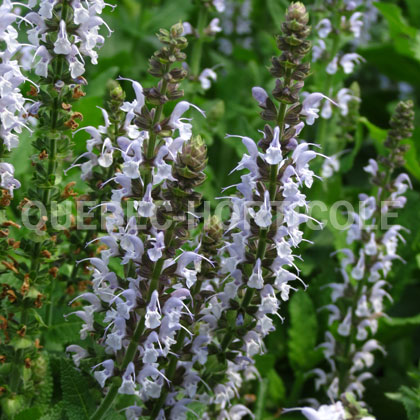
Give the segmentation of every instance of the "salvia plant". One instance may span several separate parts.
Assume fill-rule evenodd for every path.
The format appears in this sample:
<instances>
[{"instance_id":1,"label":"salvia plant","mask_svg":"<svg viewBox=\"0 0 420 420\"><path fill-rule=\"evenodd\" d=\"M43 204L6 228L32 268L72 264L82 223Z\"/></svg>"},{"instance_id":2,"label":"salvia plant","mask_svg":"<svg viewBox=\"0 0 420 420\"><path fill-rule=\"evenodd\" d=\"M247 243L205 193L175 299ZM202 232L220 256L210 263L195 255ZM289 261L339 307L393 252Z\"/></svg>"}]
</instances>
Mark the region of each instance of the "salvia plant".
<instances>
[{"instance_id":1,"label":"salvia plant","mask_svg":"<svg viewBox=\"0 0 420 420\"><path fill-rule=\"evenodd\" d=\"M414 89L399 82L390 107L368 108L372 78L357 71L376 65L374 41L381 41L411 69L407 77L395 78L395 67L386 67L378 83L392 85L389 79L413 82L419 33L411 24L418 18L412 0L407 0L409 24L396 4L359 0L338 0L298 2L233 0L125 1L108 4L101 0L3 0L0 6L0 403L2 420L201 419L256 419L363 420L399 418L418 419L418 346L413 341L419 325L414 271L419 265L417 182L420 178L416 137ZM386 128L382 116L393 110Z\"/></svg>"}]
</instances>

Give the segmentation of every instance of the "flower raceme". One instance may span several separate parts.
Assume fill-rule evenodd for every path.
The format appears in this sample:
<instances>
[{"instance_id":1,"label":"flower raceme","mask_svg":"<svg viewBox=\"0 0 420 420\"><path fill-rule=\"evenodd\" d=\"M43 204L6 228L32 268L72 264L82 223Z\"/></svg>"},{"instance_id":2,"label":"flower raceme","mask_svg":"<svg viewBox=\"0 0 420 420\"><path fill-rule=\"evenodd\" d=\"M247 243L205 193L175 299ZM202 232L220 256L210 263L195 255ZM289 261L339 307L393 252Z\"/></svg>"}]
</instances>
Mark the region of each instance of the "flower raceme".
<instances>
[{"instance_id":1,"label":"flower raceme","mask_svg":"<svg viewBox=\"0 0 420 420\"><path fill-rule=\"evenodd\" d=\"M162 418L170 413L185 413L190 400L178 401L173 398L182 391L174 381L175 376L184 376L186 386L191 387L191 395L199 379L194 372L193 364L206 361L200 340L192 342L194 316L200 309L199 301L203 302L199 267L212 262L199 252L201 244L196 244L196 250L176 252L189 238L185 217L189 209L188 203L200 204L200 195L194 190L206 179L202 171L207 163L205 142L200 137L192 135L192 124L182 116L191 108L200 109L185 101L178 102L168 117L163 117L165 101L178 99L183 93L176 88L187 73L180 72L163 58L175 55L180 63L186 59L181 51L186 45L182 25L176 25L169 31L161 30L159 38L166 45L151 58L151 73L162 79L156 88L145 89L137 82L131 82L136 95L132 102L124 102L119 109L125 114L121 135L108 145L106 153L119 161L123 171L112 175L109 181L115 185L109 198L113 200L103 204L106 211L106 234L98 239L108 248L100 253L100 258L90 258L93 269L93 292L79 297L93 304L73 313L84 321L80 336L85 339L87 333L100 336L104 352L103 360L95 366L95 377L102 387L109 384L113 376L120 375L122 380L118 385L113 381L107 395L132 394L138 397L136 405L127 408L127 415L149 415L153 418ZM124 201L134 198L137 216L146 229L138 230L136 217L126 217ZM184 350L188 343L192 344L190 354L193 361L177 364L177 353ZM68 350L74 352L77 360L94 354L70 345ZM90 153L84 157L102 167L107 162ZM90 127L89 132L100 142L104 141L105 134ZM152 223L153 219L170 222L166 231ZM108 410L109 406L102 404L93 418L100 418ZM93 328L96 317L108 326L102 331ZM118 259L124 268L123 272L116 271L112 263ZM97 147L103 157L105 148ZM163 99L154 105L157 96Z\"/></svg>"},{"instance_id":2,"label":"flower raceme","mask_svg":"<svg viewBox=\"0 0 420 420\"><path fill-rule=\"evenodd\" d=\"M18 40L18 33L14 25L25 20L25 19L14 12L15 4L10 1L3 1L0 7L0 40L6 45L0 54L1 61L0 68L0 100L1 104L0 119L0 159L4 158L6 153L17 147L19 142L19 135L25 125L25 119L26 111L25 107L28 103L20 91L20 87L26 79L23 75L16 56L21 49L21 45ZM0 162L0 187L13 196L13 190L20 187L20 182L14 178L14 167L10 163Z\"/></svg>"},{"instance_id":3,"label":"flower raceme","mask_svg":"<svg viewBox=\"0 0 420 420\"><path fill-rule=\"evenodd\" d=\"M377 160L371 159L363 170L371 176L373 191L372 195L362 194L359 197L361 201L359 213L353 213L353 223L349 227L347 233L348 248L336 251L341 258L339 267L344 281L326 285L332 290L331 297L332 303L322 308L329 312L328 322L330 329L326 334L326 341L321 345L331 370L327 373L320 369L316 369L312 372L317 376L316 385L318 389L323 385L328 386L327 395L335 401L346 393L352 393L358 400L362 400L365 387L363 382L373 377L369 371L374 361L374 353L379 351L385 354L385 350L375 338L378 327L378 319L385 316L385 302L392 300L388 290L390 286L386 279L390 272L394 261L402 259L397 252L399 242L405 242L402 232L407 230L399 224L395 224L382 231L378 226L380 220L390 212L404 207L406 202L405 192L412 186L408 175L404 173L394 176L394 170L404 164L403 156L407 148L400 141L411 136L413 128L413 106L411 102L400 102L391 120L391 125L385 145L388 150L388 156L382 156Z\"/></svg>"},{"instance_id":4,"label":"flower raceme","mask_svg":"<svg viewBox=\"0 0 420 420\"><path fill-rule=\"evenodd\" d=\"M36 61L35 74L46 78L48 74L48 67L52 62L55 55L64 57L73 80L82 76L85 71L85 57L89 57L93 65L97 63L98 54L95 49L101 47L104 42L104 37L98 33L102 24L108 29L108 35L112 32L103 19L99 16L108 4L102 1L89 0L85 2L78 0L60 2L48 0L29 0L29 6L35 10L27 15L26 19L33 24L33 28L28 31L28 37L35 50L34 58ZM56 32L55 40L51 40L51 47L45 45L45 41L49 38L48 32Z\"/></svg>"},{"instance_id":5,"label":"flower raceme","mask_svg":"<svg viewBox=\"0 0 420 420\"><path fill-rule=\"evenodd\" d=\"M58 280L59 265L67 259L57 245L62 238L53 225L51 207L53 202L60 203L71 194L70 186L60 189L61 166L71 154L71 144L68 131L76 128L83 117L81 113L72 111L72 104L84 94L81 87L87 81L81 76L84 72L84 57L88 56L96 63L95 47L102 45L104 39L99 33L99 27L105 23L99 16L106 4L100 1L30 0L25 4L5 0L0 7L0 38L6 47L0 54L0 99L1 103L0 130L1 139L0 156L18 145L18 136L25 124L25 118L36 122L31 142L35 152L31 157L32 183L35 187L28 187L23 193L25 198L15 210L22 210L22 219L39 219L37 234L28 235L24 232L19 242L7 237L8 252L4 262L14 279L12 286L2 282L3 287L16 296L5 308L10 325L16 326L12 334L25 339L27 347L14 348L14 337L5 331L6 340L1 342L1 353L11 361L6 398L16 395L24 398L28 405L33 404L38 397L31 391L36 388L36 369L42 364L46 365L46 358L41 351L42 333L53 321L54 302L52 292ZM7 200L3 192L2 203L7 202L20 183L14 179L14 169L9 163L0 162L0 187L7 191ZM22 68L38 83L32 85L28 93L31 98L25 99L18 89L27 80ZM24 47L18 42L18 33L12 25L19 22L21 31L19 38L28 40ZM46 212L40 216L40 209L31 205L36 202L41 203ZM85 316L86 332L91 331L90 319ZM18 63L17 56L21 56L22 66ZM33 60L26 59L32 54Z\"/></svg>"},{"instance_id":6,"label":"flower raceme","mask_svg":"<svg viewBox=\"0 0 420 420\"><path fill-rule=\"evenodd\" d=\"M362 27L367 20L366 11L368 7L367 2L363 2L355 11L355 2L341 3L340 9L337 9L337 2L324 2L318 11L318 22L315 27L317 38L312 53L312 60L314 64L314 70L315 84L324 84L323 93L332 98L337 106L333 108L331 100L321 100L317 107L323 120L319 126L317 135L325 153L333 155L335 158L345 150L345 139L351 140L357 134L358 114L358 108L360 101L360 95L355 85L348 87L344 84L344 76L352 74L360 63L366 61L360 55L348 49L346 45L351 38L355 42L360 39ZM324 178L330 177L340 169L340 161L336 158L333 166L329 160L324 161L325 169L322 170ZM328 77L322 77L326 72ZM333 127L341 127L337 130Z\"/></svg>"}]
</instances>

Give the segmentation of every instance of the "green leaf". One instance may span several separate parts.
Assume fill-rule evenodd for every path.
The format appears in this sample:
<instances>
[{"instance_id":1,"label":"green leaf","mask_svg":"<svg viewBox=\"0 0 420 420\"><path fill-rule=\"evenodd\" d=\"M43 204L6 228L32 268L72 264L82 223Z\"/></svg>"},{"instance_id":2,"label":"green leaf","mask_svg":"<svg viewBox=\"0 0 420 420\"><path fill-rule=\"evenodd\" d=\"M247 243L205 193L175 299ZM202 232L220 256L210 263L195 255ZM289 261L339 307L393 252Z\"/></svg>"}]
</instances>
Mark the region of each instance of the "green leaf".
<instances>
[{"instance_id":1,"label":"green leaf","mask_svg":"<svg viewBox=\"0 0 420 420\"><path fill-rule=\"evenodd\" d=\"M104 417L104 420L125 420L126 417L123 414L116 412L109 411Z\"/></svg>"},{"instance_id":2,"label":"green leaf","mask_svg":"<svg viewBox=\"0 0 420 420\"><path fill-rule=\"evenodd\" d=\"M411 23L415 25L416 26L420 26L420 10L418 2L418 0L406 0L407 7L409 12L410 16Z\"/></svg>"},{"instance_id":3,"label":"green leaf","mask_svg":"<svg viewBox=\"0 0 420 420\"><path fill-rule=\"evenodd\" d=\"M262 376L266 376L268 372L272 370L274 367L275 362L276 358L274 354L270 353L267 353L263 355L259 355L255 356L256 367Z\"/></svg>"},{"instance_id":4,"label":"green leaf","mask_svg":"<svg viewBox=\"0 0 420 420\"><path fill-rule=\"evenodd\" d=\"M42 414L42 411L40 407L31 407L31 408L23 410L17 415L12 419L15 420L39 420Z\"/></svg>"},{"instance_id":5,"label":"green leaf","mask_svg":"<svg viewBox=\"0 0 420 420\"><path fill-rule=\"evenodd\" d=\"M404 407L407 413L407 420L420 420L420 389L414 390L416 389L411 389L405 386L400 387L400 392L396 393L387 393L386 396L390 399L400 402Z\"/></svg>"},{"instance_id":6,"label":"green leaf","mask_svg":"<svg viewBox=\"0 0 420 420\"><path fill-rule=\"evenodd\" d=\"M89 415L93 410L93 399L91 398L87 382L81 373L74 368L68 360L63 359L60 361L61 377L61 385L63 397L63 401L64 409L69 419L70 420L89 420Z\"/></svg>"},{"instance_id":7,"label":"green leaf","mask_svg":"<svg viewBox=\"0 0 420 420\"><path fill-rule=\"evenodd\" d=\"M420 168L418 154L417 150L416 143L415 141L410 139L403 142L406 144L410 146L409 150L406 152L404 158L406 162L405 166L414 177L418 180L420 180Z\"/></svg>"},{"instance_id":8,"label":"green leaf","mask_svg":"<svg viewBox=\"0 0 420 420\"><path fill-rule=\"evenodd\" d=\"M273 368L267 376L269 383L268 393L273 403L278 404L284 401L286 393L286 389L282 379Z\"/></svg>"},{"instance_id":9,"label":"green leaf","mask_svg":"<svg viewBox=\"0 0 420 420\"><path fill-rule=\"evenodd\" d=\"M43 319L36 309L32 308L31 308L30 312L32 316L36 319L41 326L46 327L48 327L47 326Z\"/></svg>"},{"instance_id":10,"label":"green leaf","mask_svg":"<svg viewBox=\"0 0 420 420\"><path fill-rule=\"evenodd\" d=\"M208 408L205 404L198 402L193 402L187 406L197 414L198 415L194 415L194 414L189 412L187 415L187 420L194 420L198 418L202 418Z\"/></svg>"},{"instance_id":11,"label":"green leaf","mask_svg":"<svg viewBox=\"0 0 420 420\"><path fill-rule=\"evenodd\" d=\"M44 334L47 341L45 346L48 351L55 351L62 352L67 345L79 340L80 328L81 324L79 320L73 317L74 321L65 321L53 323ZM63 318L62 311L57 310L57 321L61 316L61 321Z\"/></svg>"},{"instance_id":12,"label":"green leaf","mask_svg":"<svg viewBox=\"0 0 420 420\"><path fill-rule=\"evenodd\" d=\"M383 144L387 136L387 130L378 127L372 123L366 118L361 116L360 121L360 122L364 124L368 130L370 136L374 142L376 148L378 152L379 153L383 153L385 149Z\"/></svg>"},{"instance_id":13,"label":"green leaf","mask_svg":"<svg viewBox=\"0 0 420 420\"><path fill-rule=\"evenodd\" d=\"M420 326L420 314L412 317L400 318L393 318L389 317L383 318L383 322L388 325L392 327L396 327L399 328L409 326Z\"/></svg>"},{"instance_id":14,"label":"green leaf","mask_svg":"<svg viewBox=\"0 0 420 420\"><path fill-rule=\"evenodd\" d=\"M366 59L369 64L373 65L376 69L380 69L381 73L387 76L394 81L405 81L415 86L419 86L420 80L418 76L420 71L420 65L419 61L413 58L413 54L407 55L402 54L391 44L382 43L384 44L359 49L360 54Z\"/></svg>"},{"instance_id":15,"label":"green leaf","mask_svg":"<svg viewBox=\"0 0 420 420\"><path fill-rule=\"evenodd\" d=\"M41 420L62 420L66 417L65 416L63 412L64 408L64 404L63 401L61 401L53 407L48 410L48 412L43 415L40 419Z\"/></svg>"},{"instance_id":16,"label":"green leaf","mask_svg":"<svg viewBox=\"0 0 420 420\"><path fill-rule=\"evenodd\" d=\"M376 2L375 6L381 13L388 23L390 36L398 52L405 55L412 57L416 47L416 38L418 33L416 29L408 25L403 16L401 10L397 5L388 3L382 3Z\"/></svg>"},{"instance_id":17,"label":"green leaf","mask_svg":"<svg viewBox=\"0 0 420 420\"><path fill-rule=\"evenodd\" d=\"M297 372L310 370L318 360L317 353L314 353L314 348L316 347L318 326L315 309L311 299L308 294L302 291L297 291L290 300L289 309L291 325L289 331L288 356L293 369Z\"/></svg>"},{"instance_id":18,"label":"green leaf","mask_svg":"<svg viewBox=\"0 0 420 420\"><path fill-rule=\"evenodd\" d=\"M16 349L25 349L30 347L33 345L33 341L31 339L24 337L15 336L11 341L10 344L11 345Z\"/></svg>"},{"instance_id":19,"label":"green leaf","mask_svg":"<svg viewBox=\"0 0 420 420\"><path fill-rule=\"evenodd\" d=\"M379 340L385 343L391 343L398 339L408 336L412 334L413 329L420 327L420 314L412 317L394 317L390 317L382 318L380 322L380 327L378 333L378 340Z\"/></svg>"}]
</instances>

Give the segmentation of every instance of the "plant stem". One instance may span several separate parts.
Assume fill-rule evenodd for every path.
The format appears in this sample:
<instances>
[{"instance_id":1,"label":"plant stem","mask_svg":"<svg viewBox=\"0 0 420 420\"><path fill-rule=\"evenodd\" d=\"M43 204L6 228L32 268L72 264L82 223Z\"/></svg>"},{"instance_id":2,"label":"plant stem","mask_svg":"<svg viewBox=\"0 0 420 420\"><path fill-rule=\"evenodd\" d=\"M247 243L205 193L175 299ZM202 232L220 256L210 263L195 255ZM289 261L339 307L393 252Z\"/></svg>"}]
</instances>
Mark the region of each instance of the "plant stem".
<instances>
[{"instance_id":1,"label":"plant stem","mask_svg":"<svg viewBox=\"0 0 420 420\"><path fill-rule=\"evenodd\" d=\"M194 44L191 57L191 73L194 78L198 77L200 70L204 40L204 30L207 23L207 7L200 5L199 10L197 26L197 32L198 38Z\"/></svg>"},{"instance_id":2,"label":"plant stem","mask_svg":"<svg viewBox=\"0 0 420 420\"><path fill-rule=\"evenodd\" d=\"M305 375L301 372L297 372L296 377L293 383L289 398L288 397L288 402L291 406L295 406L298 402L299 397L301 394L302 389L305 382Z\"/></svg>"},{"instance_id":3,"label":"plant stem","mask_svg":"<svg viewBox=\"0 0 420 420\"><path fill-rule=\"evenodd\" d=\"M12 365L11 373L10 378L10 383L9 381L11 391L18 393L19 387L21 380L21 374L22 360L24 353L24 349L18 349L15 355L15 359ZM25 306L23 312L22 310L21 323L23 325L25 325L27 321L27 316L28 314Z\"/></svg>"},{"instance_id":4,"label":"plant stem","mask_svg":"<svg viewBox=\"0 0 420 420\"><path fill-rule=\"evenodd\" d=\"M114 383L113 383L109 389L104 399L101 404L93 415L90 419L91 420L99 420L103 418L103 417L111 406L118 392L118 388L119 388L118 384Z\"/></svg>"},{"instance_id":5,"label":"plant stem","mask_svg":"<svg viewBox=\"0 0 420 420\"><path fill-rule=\"evenodd\" d=\"M329 126L331 119L322 118L318 126L317 133L317 140L323 148L325 153L329 153L329 137L327 134ZM334 80L334 75L327 75L325 82L323 93L328 96ZM340 37L337 33L334 38L332 49L331 58L334 59L338 52L340 44Z\"/></svg>"}]
</instances>

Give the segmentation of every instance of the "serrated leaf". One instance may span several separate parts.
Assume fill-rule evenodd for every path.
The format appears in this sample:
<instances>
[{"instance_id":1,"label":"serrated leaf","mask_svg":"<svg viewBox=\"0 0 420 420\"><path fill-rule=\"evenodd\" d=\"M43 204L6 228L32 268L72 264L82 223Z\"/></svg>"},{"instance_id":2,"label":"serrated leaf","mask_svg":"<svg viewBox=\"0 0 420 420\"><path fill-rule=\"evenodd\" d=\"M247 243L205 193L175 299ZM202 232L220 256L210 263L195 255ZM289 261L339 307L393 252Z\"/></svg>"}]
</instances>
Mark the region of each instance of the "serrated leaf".
<instances>
[{"instance_id":1,"label":"serrated leaf","mask_svg":"<svg viewBox=\"0 0 420 420\"><path fill-rule=\"evenodd\" d=\"M302 291L299 291L292 296L289 306L290 320L291 324L288 332L289 336L288 347L288 357L294 371L306 371L311 369L318 359L317 355L314 351L317 341L317 334L318 326L315 309L311 299L308 294Z\"/></svg>"},{"instance_id":2,"label":"serrated leaf","mask_svg":"<svg viewBox=\"0 0 420 420\"><path fill-rule=\"evenodd\" d=\"M36 404L43 408L44 412L50 405L54 387L52 374L51 369L50 361L47 354L43 353L38 359L33 367L33 379L35 382L34 384L37 390L36 400Z\"/></svg>"},{"instance_id":3,"label":"serrated leaf","mask_svg":"<svg viewBox=\"0 0 420 420\"><path fill-rule=\"evenodd\" d=\"M407 420L420 420L420 395L419 390L411 389L405 386L400 387L400 392L396 393L387 393L386 396L390 399L400 402L404 407L406 411L407 415Z\"/></svg>"},{"instance_id":4,"label":"serrated leaf","mask_svg":"<svg viewBox=\"0 0 420 420\"><path fill-rule=\"evenodd\" d=\"M64 409L69 419L70 420L89 420L89 415L93 410L92 401L86 379L82 374L73 367L69 361L63 359L60 361L61 379L61 384Z\"/></svg>"},{"instance_id":5,"label":"serrated leaf","mask_svg":"<svg viewBox=\"0 0 420 420\"><path fill-rule=\"evenodd\" d=\"M42 420L62 420L66 417L65 416L63 412L64 408L64 405L62 401L61 401L53 407L39 419Z\"/></svg>"}]
</instances>

